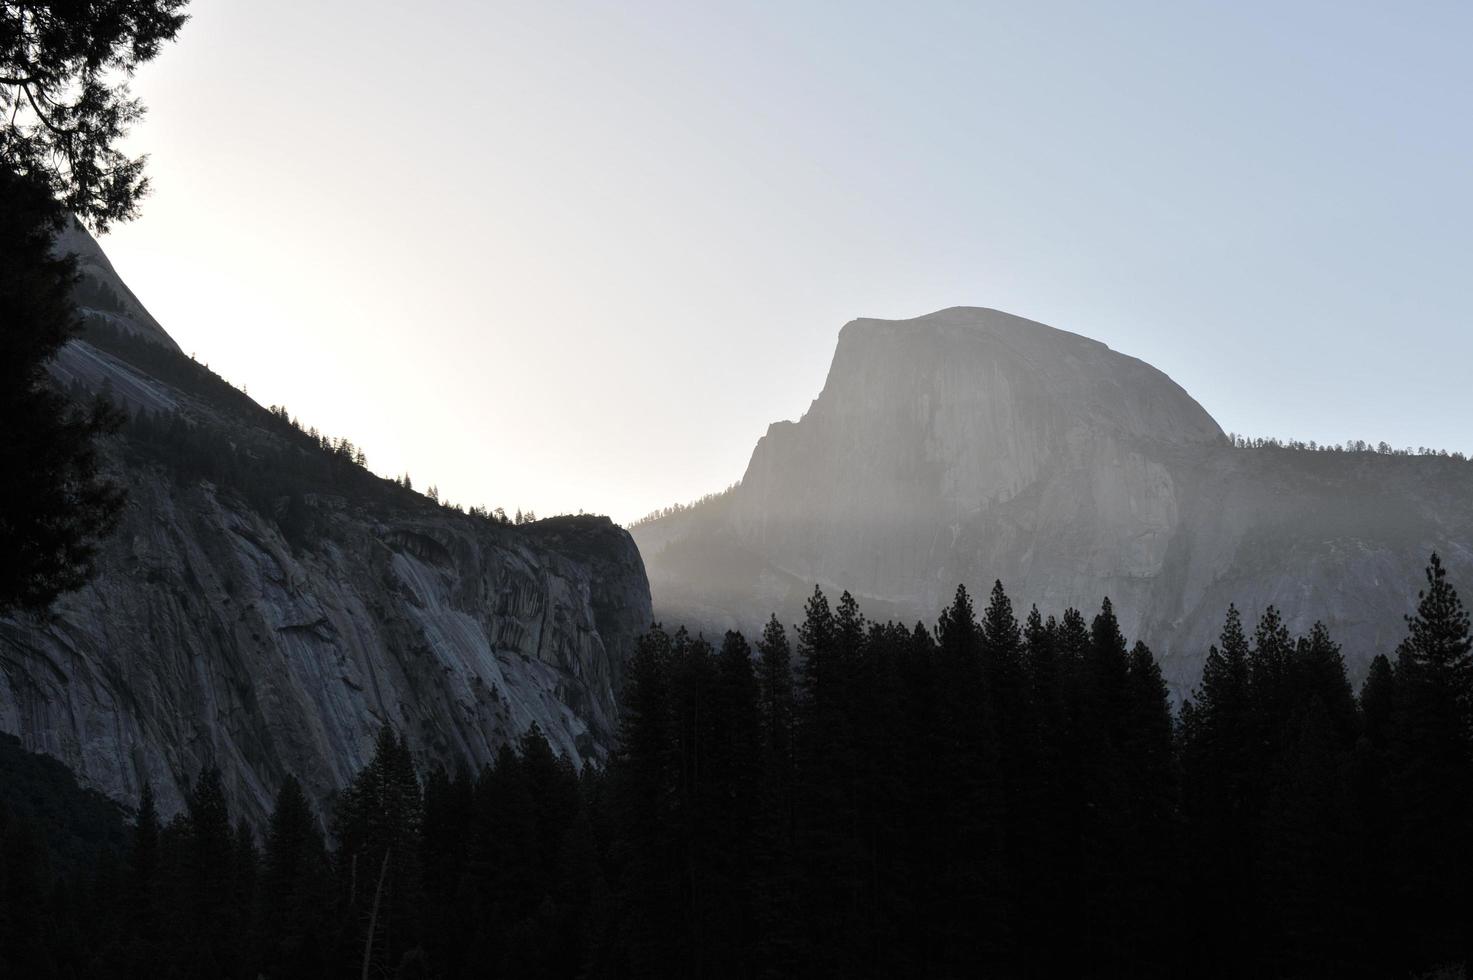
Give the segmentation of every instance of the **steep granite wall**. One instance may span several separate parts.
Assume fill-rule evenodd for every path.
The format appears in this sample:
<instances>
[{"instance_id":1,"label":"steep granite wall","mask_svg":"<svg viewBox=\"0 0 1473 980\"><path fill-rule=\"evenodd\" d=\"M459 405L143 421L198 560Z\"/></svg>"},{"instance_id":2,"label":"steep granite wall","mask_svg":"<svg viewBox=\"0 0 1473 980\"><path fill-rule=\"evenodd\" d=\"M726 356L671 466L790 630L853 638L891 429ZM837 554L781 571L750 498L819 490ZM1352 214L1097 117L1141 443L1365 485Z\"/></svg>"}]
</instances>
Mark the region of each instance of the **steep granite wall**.
<instances>
[{"instance_id":1,"label":"steep granite wall","mask_svg":"<svg viewBox=\"0 0 1473 980\"><path fill-rule=\"evenodd\" d=\"M634 530L650 571L658 617L709 629L756 629L771 611L793 621L813 583L854 592L871 616L932 622L958 582L982 594L999 578L1021 608L1094 610L1109 595L1129 633L1153 644L1178 695L1190 690L1230 601L1252 616L1273 602L1299 630L1323 617L1344 645L1353 670L1396 644L1430 550L1439 549L1473 590L1473 464L1450 459L1232 448L1205 409L1160 371L1089 339L992 310L957 308L906 321L856 320L843 328L823 391L800 421L775 423L758 443L740 486L714 501Z\"/></svg>"},{"instance_id":2,"label":"steep granite wall","mask_svg":"<svg viewBox=\"0 0 1473 980\"><path fill-rule=\"evenodd\" d=\"M200 479L134 446L125 434L108 449L111 470L130 494L121 526L103 545L98 574L86 588L59 601L48 620L0 619L0 728L69 764L85 782L129 804L149 780L167 813L202 766L220 765L235 807L260 822L285 773L295 773L322 804L365 762L378 728L388 723L408 736L422 763L482 765L506 742L538 724L557 750L576 759L600 758L612 743L621 670L652 611L642 560L629 535L603 517L563 517L513 527L455 512L358 470L342 492L299 493L297 501L250 499L239 487ZM83 290L90 326L103 328L92 343L76 340L59 359L54 372L63 384L108 395L123 407L234 448L250 468L317 451L285 437L260 407L187 362L116 277L94 242L83 241ZM283 533L288 506L313 528L309 536Z\"/></svg>"}]
</instances>

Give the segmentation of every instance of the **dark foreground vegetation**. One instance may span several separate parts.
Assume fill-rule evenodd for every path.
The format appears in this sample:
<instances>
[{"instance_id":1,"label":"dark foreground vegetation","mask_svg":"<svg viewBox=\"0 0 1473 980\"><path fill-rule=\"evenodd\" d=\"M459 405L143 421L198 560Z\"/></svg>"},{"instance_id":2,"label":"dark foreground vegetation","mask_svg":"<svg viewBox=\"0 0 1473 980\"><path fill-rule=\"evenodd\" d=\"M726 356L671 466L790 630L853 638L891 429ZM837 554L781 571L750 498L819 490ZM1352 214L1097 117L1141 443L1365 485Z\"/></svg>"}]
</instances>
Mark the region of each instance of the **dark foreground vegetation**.
<instances>
[{"instance_id":1,"label":"dark foreground vegetation","mask_svg":"<svg viewBox=\"0 0 1473 980\"><path fill-rule=\"evenodd\" d=\"M1123 638L1108 600L1096 616L1017 617L1000 584L978 619L963 588L932 630L866 622L847 593L833 608L817 589L793 638L773 619L753 651L738 633L719 645L654 627L629 668L619 748L606 769L573 770L535 729L479 773L416 772L407 744L385 729L370 763L337 801L324 829L295 780L286 780L262 840L230 820L217 772L202 772L184 811L163 825L148 795L128 827L117 808L77 788L61 766L0 741L0 975L22 977L437 977L1082 976L1389 977L1462 973L1473 938L1473 674L1468 618L1435 557L1403 645L1374 662L1357 699L1337 646L1322 627L1294 638L1272 608L1249 631L1231 609L1196 692L1175 718L1152 652Z\"/></svg>"},{"instance_id":2,"label":"dark foreground vegetation","mask_svg":"<svg viewBox=\"0 0 1473 980\"><path fill-rule=\"evenodd\" d=\"M97 0L59 3L0 3L0 556L0 609L40 610L87 579L98 540L113 527L123 500L118 488L100 476L94 439L115 429L118 420L103 408L76 410L48 383L47 363L79 329L72 293L78 277L75 257L52 255L53 240L75 216L100 231L133 217L148 187L143 157L129 158L118 148L145 108L129 91L126 81L175 37L185 20L183 0Z\"/></svg>"}]
</instances>

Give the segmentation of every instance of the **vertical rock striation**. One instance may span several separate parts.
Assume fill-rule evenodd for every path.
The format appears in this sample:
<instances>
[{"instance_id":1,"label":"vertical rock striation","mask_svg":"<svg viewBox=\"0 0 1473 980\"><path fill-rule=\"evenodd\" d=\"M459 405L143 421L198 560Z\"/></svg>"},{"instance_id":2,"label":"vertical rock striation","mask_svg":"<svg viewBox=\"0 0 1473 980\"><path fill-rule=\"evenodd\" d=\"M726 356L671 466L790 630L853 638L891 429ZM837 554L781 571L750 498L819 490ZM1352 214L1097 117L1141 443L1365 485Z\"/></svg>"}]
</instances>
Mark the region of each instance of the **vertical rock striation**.
<instances>
[{"instance_id":1,"label":"vertical rock striation","mask_svg":"<svg viewBox=\"0 0 1473 980\"><path fill-rule=\"evenodd\" d=\"M342 492L306 492L294 504L313 529L308 541L285 533L287 500L254 501L232 485L189 476L136 450L125 436L108 451L111 471L130 494L122 525L103 545L98 574L86 588L61 600L47 620L0 619L0 728L70 765L85 782L128 803L151 781L165 808L176 805L201 766L219 765L236 808L255 822L263 818L284 774L291 772L324 804L366 760L379 727L388 723L408 735L424 763L481 766L506 742L538 724L558 751L579 760L600 758L612 743L621 670L650 615L649 589L640 555L628 534L603 517L563 517L515 527L459 513L358 470ZM116 342L73 341L55 365L60 382L87 391L105 391L128 410L214 438L262 466L299 450L270 425L269 415L231 388L181 384L171 371L190 377L172 342L117 279L94 243L74 232L62 241L84 251L83 300L90 326Z\"/></svg>"}]
</instances>

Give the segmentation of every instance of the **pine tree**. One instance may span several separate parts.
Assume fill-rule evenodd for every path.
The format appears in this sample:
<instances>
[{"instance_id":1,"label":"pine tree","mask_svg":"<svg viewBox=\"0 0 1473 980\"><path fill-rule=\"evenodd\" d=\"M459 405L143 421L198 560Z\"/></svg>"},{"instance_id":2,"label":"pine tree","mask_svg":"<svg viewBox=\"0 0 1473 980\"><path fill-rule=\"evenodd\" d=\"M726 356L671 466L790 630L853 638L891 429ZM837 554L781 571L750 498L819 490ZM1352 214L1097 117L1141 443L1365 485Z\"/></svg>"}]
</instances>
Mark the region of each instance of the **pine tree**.
<instances>
[{"instance_id":1,"label":"pine tree","mask_svg":"<svg viewBox=\"0 0 1473 980\"><path fill-rule=\"evenodd\" d=\"M937 892L941 965L944 970L974 971L1005 960L1013 931L1006 890L1005 847L997 721L986 694L982 662L982 634L967 590L959 585L950 607L941 614L936 630L940 704L937 718L942 738L938 751L937 818L930 860L940 868Z\"/></svg>"},{"instance_id":2,"label":"pine tree","mask_svg":"<svg viewBox=\"0 0 1473 980\"><path fill-rule=\"evenodd\" d=\"M1033 958L1039 974L1064 972L1069 966L1068 945L1056 941L1067 924L1077 920L1072 908L1079 898L1076 883L1077 857L1069 851L1069 842L1077 837L1073 793L1079 784L1067 768L1073 754L1069 742L1070 724L1064 661L1060 653L1059 624L1052 616L1045 620L1035 605L1030 610L1023 628L1027 690L1026 700L1033 751L1032 767L1020 816L1031 846L1024 873L1014 881L1019 895L1019 955Z\"/></svg>"},{"instance_id":3,"label":"pine tree","mask_svg":"<svg viewBox=\"0 0 1473 980\"><path fill-rule=\"evenodd\" d=\"M326 913L332 893L329 860L319 824L297 779L287 776L277 795L267 830L261 885L265 948L262 952L263 972L272 977L307 978L322 975L327 968L328 924Z\"/></svg>"},{"instance_id":4,"label":"pine tree","mask_svg":"<svg viewBox=\"0 0 1473 980\"><path fill-rule=\"evenodd\" d=\"M756 668L761 729L760 761L761 767L760 807L757 823L757 887L755 918L758 936L754 958L769 970L787 974L796 969L797 902L794 845L796 807L794 674L786 631L775 615L770 618L757 645L758 661Z\"/></svg>"},{"instance_id":5,"label":"pine tree","mask_svg":"<svg viewBox=\"0 0 1473 980\"><path fill-rule=\"evenodd\" d=\"M1078 673L1076 668L1081 666L1089 650L1090 640L1089 629L1081 612L1073 608L1068 608L1064 612L1057 631L1057 650L1062 662L1066 665L1067 673Z\"/></svg>"},{"instance_id":6,"label":"pine tree","mask_svg":"<svg viewBox=\"0 0 1473 980\"><path fill-rule=\"evenodd\" d=\"M707 931L710 962L729 975L750 976L753 971L752 953L758 937L757 908L760 884L755 873L761 849L756 826L762 815L762 731L758 686L747 641L739 632L727 632L717 657L713 707L715 741L711 747L710 778L711 835L704 843L712 852L712 916Z\"/></svg>"},{"instance_id":7,"label":"pine tree","mask_svg":"<svg viewBox=\"0 0 1473 980\"><path fill-rule=\"evenodd\" d=\"M1325 705L1316 695L1306 710L1294 713L1299 727L1282 759L1275 762L1276 777L1264 806L1262 856L1258 863L1259 893L1266 912L1264 930L1250 940L1258 949L1260 969L1277 976L1354 975L1364 959L1356 950L1357 933L1346 930L1347 918L1353 920L1352 844L1348 828L1348 804L1341 778L1345 753Z\"/></svg>"},{"instance_id":8,"label":"pine tree","mask_svg":"<svg viewBox=\"0 0 1473 980\"><path fill-rule=\"evenodd\" d=\"M619 874L615 889L623 913L617 955L621 971L630 975L656 977L681 976L684 953L670 941L670 924L680 922L684 914L680 901L680 867L671 846L676 820L673 804L677 772L671 684L672 645L670 636L657 625L640 638L626 675L617 746L610 767L613 819L617 829Z\"/></svg>"},{"instance_id":9,"label":"pine tree","mask_svg":"<svg viewBox=\"0 0 1473 980\"><path fill-rule=\"evenodd\" d=\"M790 647L783 627L774 614L764 628L758 647L759 658L757 673L763 730L763 744L770 774L781 781L786 791L792 762L794 689Z\"/></svg>"},{"instance_id":10,"label":"pine tree","mask_svg":"<svg viewBox=\"0 0 1473 980\"><path fill-rule=\"evenodd\" d=\"M1299 638L1292 663L1293 687L1296 693L1296 710L1303 711L1312 700L1317 698L1325 708L1329 722L1341 747L1349 750L1360 734L1361 724L1355 698L1349 681L1340 647L1331 637L1324 623L1316 621L1308 636Z\"/></svg>"},{"instance_id":11,"label":"pine tree","mask_svg":"<svg viewBox=\"0 0 1473 980\"><path fill-rule=\"evenodd\" d=\"M997 728L1001 751L1004 755L1005 779L1012 781L1005 791L1011 795L1015 790L1020 771L1032 765L1025 723L1025 707L1028 700L1023 651L1023 637L1011 603L1000 581L996 581L980 624L979 651L983 684Z\"/></svg>"},{"instance_id":12,"label":"pine tree","mask_svg":"<svg viewBox=\"0 0 1473 980\"><path fill-rule=\"evenodd\" d=\"M183 956L184 967L198 975L226 975L234 969L233 957L235 933L238 923L233 907L234 839L220 771L216 767L202 770L186 800L183 847L183 887L175 897L184 904L177 912L177 922L185 926Z\"/></svg>"},{"instance_id":13,"label":"pine tree","mask_svg":"<svg viewBox=\"0 0 1473 980\"><path fill-rule=\"evenodd\" d=\"M1087 701L1091 719L1100 733L1108 733L1112 741L1118 741L1120 716L1114 709L1124 704L1128 672L1127 642L1122 632L1111 601L1107 596L1102 602L1100 613L1091 621L1088 657L1085 673L1092 696Z\"/></svg>"},{"instance_id":14,"label":"pine tree","mask_svg":"<svg viewBox=\"0 0 1473 980\"><path fill-rule=\"evenodd\" d=\"M1132 648L1128 661L1124 751L1132 761L1139 791L1133 800L1133 805L1146 822L1159 823L1168 819L1176 797L1173 752L1173 723L1168 689L1159 666L1152 652L1143 642L1137 641Z\"/></svg>"},{"instance_id":15,"label":"pine tree","mask_svg":"<svg viewBox=\"0 0 1473 980\"><path fill-rule=\"evenodd\" d=\"M1076 948L1085 963L1097 964L1106 973L1118 971L1129 956L1131 935L1125 911L1131 904L1127 863L1131 854L1130 797L1131 790L1125 748L1129 672L1126 642L1108 597L1090 623L1087 653L1078 665L1077 706L1075 710L1080 805L1077 829L1079 853L1076 873L1083 902Z\"/></svg>"},{"instance_id":16,"label":"pine tree","mask_svg":"<svg viewBox=\"0 0 1473 980\"><path fill-rule=\"evenodd\" d=\"M1464 915L1473 896L1473 844L1466 829L1473 824L1473 718L1473 657L1470 653L1469 618L1436 553L1426 571L1427 588L1419 592L1416 614L1407 618L1408 634L1397 652L1391 757L1391 784L1398 810L1394 847L1398 893L1407 941L1425 967L1464 958L1471 951Z\"/></svg>"},{"instance_id":17,"label":"pine tree","mask_svg":"<svg viewBox=\"0 0 1473 980\"><path fill-rule=\"evenodd\" d=\"M7 10L0 38L0 75L7 89L5 126L0 131L0 169L35 181L60 210L72 212L104 232L112 222L131 220L148 188L143 157L127 158L119 148L133 123L143 116L145 109L124 84L141 65L153 59L163 44L173 39L187 18L181 11L188 0L137 0L124 6L85 4L33 9L23 4Z\"/></svg>"},{"instance_id":18,"label":"pine tree","mask_svg":"<svg viewBox=\"0 0 1473 980\"><path fill-rule=\"evenodd\" d=\"M1204 664L1201 682L1183 716L1182 740L1183 802L1191 840L1187 858L1190 891L1204 898L1202 907L1193 911L1195 920L1188 944L1203 950L1215 976L1234 976L1246 969L1244 936L1252 934L1253 899L1251 881L1255 816L1250 811L1252 737L1249 648L1237 608L1230 605L1218 644L1211 648Z\"/></svg>"},{"instance_id":19,"label":"pine tree","mask_svg":"<svg viewBox=\"0 0 1473 980\"><path fill-rule=\"evenodd\" d=\"M1397 805L1392 784L1392 741L1395 734L1395 716L1397 700L1395 671L1386 655L1377 655L1372 661L1360 694L1361 717L1365 735L1354 747L1349 768L1352 815L1352 855L1357 873L1353 909L1357 910L1346 926L1360 937L1369 973L1387 975L1405 969L1407 948L1393 846L1397 833Z\"/></svg>"},{"instance_id":20,"label":"pine tree","mask_svg":"<svg viewBox=\"0 0 1473 980\"><path fill-rule=\"evenodd\" d=\"M122 508L122 491L99 473L98 439L116 429L121 418L101 401L90 407L71 404L47 375L49 361L81 327L71 294L78 277L75 257L52 255L53 240L71 218L57 205L44 179L15 172L4 135L9 129L0 130L0 292L0 492L0 610L44 610L61 594L78 588L90 576L100 540L112 529ZM14 39L0 35L0 64Z\"/></svg>"},{"instance_id":21,"label":"pine tree","mask_svg":"<svg viewBox=\"0 0 1473 980\"><path fill-rule=\"evenodd\" d=\"M475 933L470 877L472 826L475 819L474 784L463 768L452 778L439 763L432 767L424 785L421 851L426 903L426 943L431 958L446 974L455 975L467 969L464 954L470 945L468 938Z\"/></svg>"},{"instance_id":22,"label":"pine tree","mask_svg":"<svg viewBox=\"0 0 1473 980\"><path fill-rule=\"evenodd\" d=\"M834 696L833 687L837 685L838 678L829 676L833 673L831 662L836 642L834 618L827 598L819 587L815 586L814 592L806 602L804 622L798 627L798 674L802 699L810 707L832 700Z\"/></svg>"},{"instance_id":23,"label":"pine tree","mask_svg":"<svg viewBox=\"0 0 1473 980\"><path fill-rule=\"evenodd\" d=\"M601 859L593 819L587 807L585 798L563 836L556 870L550 893L550 906L558 912L551 926L551 941L553 955L548 958L544 975L550 978L590 975L600 957L599 943L606 933L605 922L611 902L607 884L600 866Z\"/></svg>"},{"instance_id":24,"label":"pine tree","mask_svg":"<svg viewBox=\"0 0 1473 980\"><path fill-rule=\"evenodd\" d=\"M1126 776L1128 818L1127 844L1121 862L1132 906L1154 905L1161 911L1152 921L1129 915L1121 925L1123 944L1135 976L1173 976L1180 970L1179 963L1172 961L1173 939L1181 933L1180 911L1183 906L1179 875L1183 860L1179 815L1179 786L1174 743L1175 734L1168 689L1156 658L1143 642L1137 641L1130 651L1127 672L1124 736L1120 747Z\"/></svg>"},{"instance_id":25,"label":"pine tree","mask_svg":"<svg viewBox=\"0 0 1473 980\"><path fill-rule=\"evenodd\" d=\"M556 754L538 724L534 722L518 741L518 754L521 768L533 806L533 818L536 829L536 845L534 853L539 878L550 881L559 859L563 838L574 821L581 806L577 774L569 760Z\"/></svg>"},{"instance_id":26,"label":"pine tree","mask_svg":"<svg viewBox=\"0 0 1473 980\"><path fill-rule=\"evenodd\" d=\"M1438 707L1448 716L1437 720L1448 728L1440 734L1447 738L1449 752L1457 742L1466 746L1473 733L1473 642L1470 636L1469 616L1458 595L1446 578L1446 570L1435 552L1426 571L1427 589L1419 592L1416 616L1407 616L1408 636L1398 650L1398 669L1410 683L1425 686L1425 693L1434 693L1446 702Z\"/></svg>"},{"instance_id":27,"label":"pine tree","mask_svg":"<svg viewBox=\"0 0 1473 980\"><path fill-rule=\"evenodd\" d=\"M517 759L528 817L524 831L530 830L518 912L501 944L501 960L495 971L506 975L549 978L576 974L585 959L583 928L570 918L573 903L579 901L591 882L564 880L571 874L590 870L568 867L567 838L579 819L583 804L576 773L568 759L558 757L536 723L518 741Z\"/></svg>"},{"instance_id":28,"label":"pine tree","mask_svg":"<svg viewBox=\"0 0 1473 980\"><path fill-rule=\"evenodd\" d=\"M707 941L718 893L711 850L707 845L711 835L714 812L711 802L715 791L714 748L717 741L716 678L715 664L710 645L701 637L692 638L682 628L671 638L671 719L673 772L674 776L669 843L678 858L679 916L672 924L678 939L672 951L682 971L695 976L706 971Z\"/></svg>"},{"instance_id":29,"label":"pine tree","mask_svg":"<svg viewBox=\"0 0 1473 980\"><path fill-rule=\"evenodd\" d=\"M1383 752L1389 747L1396 701L1395 676L1390 660L1384 655L1377 655L1371 663L1359 697L1366 734L1372 745Z\"/></svg>"},{"instance_id":30,"label":"pine tree","mask_svg":"<svg viewBox=\"0 0 1473 980\"><path fill-rule=\"evenodd\" d=\"M825 937L826 943L806 949L807 970L824 961L842 973L857 968L857 930L862 890L855 834L858 818L857 775L852 714L853 674L863 636L863 620L851 595L842 594L837 615L817 586L805 607L805 618L798 628L798 696L796 700L796 791L795 851L806 887L800 896L800 908L808 937Z\"/></svg>"},{"instance_id":31,"label":"pine tree","mask_svg":"<svg viewBox=\"0 0 1473 980\"><path fill-rule=\"evenodd\" d=\"M333 819L333 832L339 843L337 855L339 888L351 926L346 932L347 944L339 954L348 962L365 960L371 964L396 966L408 951L418 946L421 878L418 847L423 802L408 743L385 724L378 735L373 756L339 797Z\"/></svg>"},{"instance_id":32,"label":"pine tree","mask_svg":"<svg viewBox=\"0 0 1473 980\"><path fill-rule=\"evenodd\" d=\"M145 940L156 940L159 879L159 840L160 828L154 794L150 784L145 783L141 792L128 856L129 910L133 918L132 927L134 934Z\"/></svg>"},{"instance_id":33,"label":"pine tree","mask_svg":"<svg viewBox=\"0 0 1473 980\"><path fill-rule=\"evenodd\" d=\"M112 222L132 219L147 188L142 157L129 159L118 147L144 108L123 83L182 28L184 0L139 0L126 4L10 4L0 20L0 105L6 106L0 128L0 370L0 556L0 609L44 609L61 593L77 588L90 574L98 540L113 527L121 505L121 490L98 475L96 438L116 428L118 417L100 405L90 411L70 405L47 381L46 364L79 327L72 293L77 281L75 257L52 255L54 236L77 216L103 232Z\"/></svg>"},{"instance_id":34,"label":"pine tree","mask_svg":"<svg viewBox=\"0 0 1473 980\"><path fill-rule=\"evenodd\" d=\"M983 691L997 766L996 781L991 791L995 796L995 810L1000 826L1001 863L994 885L1003 895L1014 896L1024 889L1041 852L1051 846L1035 836L1039 814L1028 806L1035 794L1032 784L1038 773L1038 747L1030 725L1028 679L1025 673L1022 632L1001 581L995 581L979 626L979 653Z\"/></svg>"},{"instance_id":35,"label":"pine tree","mask_svg":"<svg viewBox=\"0 0 1473 980\"><path fill-rule=\"evenodd\" d=\"M472 923L477 927L464 958L470 963L499 973L508 970L509 947L522 924L533 914L542 896L537 877L538 829L536 825L536 805L520 758L512 745L502 745L493 764L483 769L474 787L468 873Z\"/></svg>"},{"instance_id":36,"label":"pine tree","mask_svg":"<svg viewBox=\"0 0 1473 980\"><path fill-rule=\"evenodd\" d=\"M1253 709L1251 714L1253 757L1249 765L1255 772L1262 773L1285 748L1292 735L1290 724L1296 699L1292 668L1294 649L1293 640L1277 609L1271 604L1264 612L1254 631L1253 642L1248 655L1248 668L1250 697Z\"/></svg>"},{"instance_id":37,"label":"pine tree","mask_svg":"<svg viewBox=\"0 0 1473 980\"><path fill-rule=\"evenodd\" d=\"M914 774L909 767L907 702L903 690L907 681L906 660L911 652L912 632L899 624L870 622L856 673L854 712L855 751L858 784L856 836L861 884L858 918L863 957L875 973L891 975L909 968L902 943L909 937L901 902L911 906L905 885L913 864L908 817Z\"/></svg>"},{"instance_id":38,"label":"pine tree","mask_svg":"<svg viewBox=\"0 0 1473 980\"><path fill-rule=\"evenodd\" d=\"M229 958L237 970L246 971L257 954L253 932L258 913L257 903L260 872L260 856L251 827L243 819L238 821L233 835L230 861L229 912L233 926L229 942Z\"/></svg>"}]
</instances>

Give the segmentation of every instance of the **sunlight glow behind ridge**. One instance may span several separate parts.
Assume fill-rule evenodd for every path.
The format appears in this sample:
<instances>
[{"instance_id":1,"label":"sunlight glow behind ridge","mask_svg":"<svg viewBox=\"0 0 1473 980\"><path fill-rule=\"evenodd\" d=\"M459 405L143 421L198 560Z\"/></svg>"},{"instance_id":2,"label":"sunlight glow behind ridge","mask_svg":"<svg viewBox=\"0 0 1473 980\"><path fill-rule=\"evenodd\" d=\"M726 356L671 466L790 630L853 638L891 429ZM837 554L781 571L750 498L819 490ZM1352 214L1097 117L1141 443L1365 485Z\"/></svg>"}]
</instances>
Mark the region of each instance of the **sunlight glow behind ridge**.
<instances>
[{"instance_id":1,"label":"sunlight glow behind ridge","mask_svg":"<svg viewBox=\"0 0 1473 980\"><path fill-rule=\"evenodd\" d=\"M1472 451L1473 390L1432 378L1428 365L1472 364L1473 261L1473 133L1454 125L1473 72L1457 47L1473 25L1465 5L1429 5L1415 19L1366 5L1131 5L1106 11L1087 5L763 5L700 11L680 5L435 4L410 21L389 3L197 2L182 37L136 80L150 113L131 142L150 155L155 190L138 221L101 240L122 276L180 344L265 404L284 403L305 422L363 445L376 472L411 475L461 504L606 512L622 520L729 485L770 421L798 416L820 389L839 326L855 316L910 317L960 303L1001 308L1098 339L1164 369L1230 430L1329 441L1359 438Z\"/></svg>"}]
</instances>

